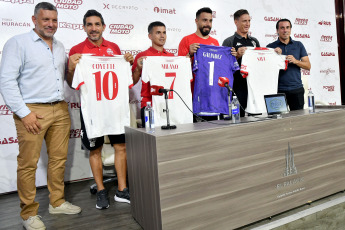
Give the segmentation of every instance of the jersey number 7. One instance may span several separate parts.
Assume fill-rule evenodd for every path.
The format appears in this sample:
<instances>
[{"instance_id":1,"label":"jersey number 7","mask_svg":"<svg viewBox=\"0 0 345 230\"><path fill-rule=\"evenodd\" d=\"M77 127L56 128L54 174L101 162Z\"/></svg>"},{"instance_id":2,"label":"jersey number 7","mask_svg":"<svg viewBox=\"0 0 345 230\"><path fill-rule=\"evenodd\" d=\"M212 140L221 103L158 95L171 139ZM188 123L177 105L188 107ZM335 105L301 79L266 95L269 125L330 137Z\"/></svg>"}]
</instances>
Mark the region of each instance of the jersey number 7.
<instances>
[{"instance_id":1,"label":"jersey number 7","mask_svg":"<svg viewBox=\"0 0 345 230\"><path fill-rule=\"evenodd\" d=\"M175 89L174 88L174 84L176 77L176 72L167 72L166 74L165 72L165 77L172 77L174 78L170 87L171 90ZM173 99L173 91L169 91L168 99Z\"/></svg>"}]
</instances>

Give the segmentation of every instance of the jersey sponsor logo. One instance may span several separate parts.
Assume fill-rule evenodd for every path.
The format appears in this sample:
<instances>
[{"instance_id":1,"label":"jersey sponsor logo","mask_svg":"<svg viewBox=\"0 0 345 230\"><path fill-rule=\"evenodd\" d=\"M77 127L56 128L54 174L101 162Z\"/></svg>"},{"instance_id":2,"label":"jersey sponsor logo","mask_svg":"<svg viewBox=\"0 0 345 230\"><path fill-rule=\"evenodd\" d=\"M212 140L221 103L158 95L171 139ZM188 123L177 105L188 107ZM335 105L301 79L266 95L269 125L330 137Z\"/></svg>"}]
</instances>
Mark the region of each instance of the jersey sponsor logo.
<instances>
[{"instance_id":1,"label":"jersey sponsor logo","mask_svg":"<svg viewBox=\"0 0 345 230\"><path fill-rule=\"evenodd\" d=\"M80 138L81 136L82 130L80 129L71 129L70 132L70 139L73 138Z\"/></svg>"},{"instance_id":2,"label":"jersey sponsor logo","mask_svg":"<svg viewBox=\"0 0 345 230\"><path fill-rule=\"evenodd\" d=\"M282 18L276 17L269 17L265 16L264 19L266 21L278 21Z\"/></svg>"},{"instance_id":3,"label":"jersey sponsor logo","mask_svg":"<svg viewBox=\"0 0 345 230\"><path fill-rule=\"evenodd\" d=\"M336 71L330 68L324 70L320 70L320 73L323 73L327 75L332 74L336 73L334 72Z\"/></svg>"},{"instance_id":4,"label":"jersey sponsor logo","mask_svg":"<svg viewBox=\"0 0 345 230\"><path fill-rule=\"evenodd\" d=\"M79 24L64 22L59 22L59 28L63 28L77 30L83 30L83 24Z\"/></svg>"},{"instance_id":5,"label":"jersey sponsor logo","mask_svg":"<svg viewBox=\"0 0 345 230\"><path fill-rule=\"evenodd\" d=\"M310 38L310 35L308 34L294 34L294 37L297 38Z\"/></svg>"},{"instance_id":6,"label":"jersey sponsor logo","mask_svg":"<svg viewBox=\"0 0 345 230\"><path fill-rule=\"evenodd\" d=\"M121 50L121 54L123 55L127 53L130 53L134 56L143 51L141 50Z\"/></svg>"},{"instance_id":7,"label":"jersey sponsor logo","mask_svg":"<svg viewBox=\"0 0 345 230\"><path fill-rule=\"evenodd\" d=\"M0 0L0 2L6 2L14 4L16 3L23 4L34 4L34 0Z\"/></svg>"},{"instance_id":8,"label":"jersey sponsor logo","mask_svg":"<svg viewBox=\"0 0 345 230\"><path fill-rule=\"evenodd\" d=\"M308 21L308 19L298 18L296 18L294 24L299 25L307 25Z\"/></svg>"},{"instance_id":9,"label":"jersey sponsor logo","mask_svg":"<svg viewBox=\"0 0 345 230\"><path fill-rule=\"evenodd\" d=\"M323 89L325 89L330 92L333 92L335 90L335 86L333 85L329 86L323 86Z\"/></svg>"},{"instance_id":10,"label":"jersey sponsor logo","mask_svg":"<svg viewBox=\"0 0 345 230\"><path fill-rule=\"evenodd\" d=\"M333 36L328 36L322 35L320 41L325 42L332 42L332 40Z\"/></svg>"},{"instance_id":11,"label":"jersey sponsor logo","mask_svg":"<svg viewBox=\"0 0 345 230\"><path fill-rule=\"evenodd\" d=\"M13 115L13 112L9 110L9 108L5 105L0 105L0 115Z\"/></svg>"},{"instance_id":12,"label":"jersey sponsor logo","mask_svg":"<svg viewBox=\"0 0 345 230\"><path fill-rule=\"evenodd\" d=\"M335 52L321 52L321 56L335 56Z\"/></svg>"},{"instance_id":13,"label":"jersey sponsor logo","mask_svg":"<svg viewBox=\"0 0 345 230\"><path fill-rule=\"evenodd\" d=\"M266 61L265 57L257 57L257 60L260 61Z\"/></svg>"},{"instance_id":14,"label":"jersey sponsor logo","mask_svg":"<svg viewBox=\"0 0 345 230\"><path fill-rule=\"evenodd\" d=\"M76 10L80 7L79 6L83 4L83 0L54 0L54 1L56 4L56 8L65 9L69 9Z\"/></svg>"},{"instance_id":15,"label":"jersey sponsor logo","mask_svg":"<svg viewBox=\"0 0 345 230\"><path fill-rule=\"evenodd\" d=\"M30 22L21 22L13 21L12 19L4 18L3 17L1 25L3 26L14 27L31 27L31 26Z\"/></svg>"},{"instance_id":16,"label":"jersey sponsor logo","mask_svg":"<svg viewBox=\"0 0 345 230\"><path fill-rule=\"evenodd\" d=\"M3 138L1 139L0 137L0 144L2 145L11 144L18 143L18 141L17 137L6 137L8 138Z\"/></svg>"},{"instance_id":17,"label":"jersey sponsor logo","mask_svg":"<svg viewBox=\"0 0 345 230\"><path fill-rule=\"evenodd\" d=\"M132 10L136 11L140 8L138 6L128 5L112 5L104 3L103 4L103 9L107 9L122 10Z\"/></svg>"},{"instance_id":18,"label":"jersey sponsor logo","mask_svg":"<svg viewBox=\"0 0 345 230\"><path fill-rule=\"evenodd\" d=\"M165 50L168 52L173 54L176 55L178 54L178 49L170 49L166 48Z\"/></svg>"},{"instance_id":19,"label":"jersey sponsor logo","mask_svg":"<svg viewBox=\"0 0 345 230\"><path fill-rule=\"evenodd\" d=\"M331 26L331 22L322 20L323 21L318 22L319 25L322 25Z\"/></svg>"},{"instance_id":20,"label":"jersey sponsor logo","mask_svg":"<svg viewBox=\"0 0 345 230\"><path fill-rule=\"evenodd\" d=\"M154 9L153 9L155 13L170 14L176 14L176 10L175 8L171 9L166 9L159 7L154 7Z\"/></svg>"},{"instance_id":21,"label":"jersey sponsor logo","mask_svg":"<svg viewBox=\"0 0 345 230\"><path fill-rule=\"evenodd\" d=\"M110 30L110 34L129 34L134 27L134 25L130 24L110 24L109 27Z\"/></svg>"},{"instance_id":22,"label":"jersey sponsor logo","mask_svg":"<svg viewBox=\"0 0 345 230\"><path fill-rule=\"evenodd\" d=\"M303 75L310 75L310 71L308 70L302 69L301 71Z\"/></svg>"}]
</instances>

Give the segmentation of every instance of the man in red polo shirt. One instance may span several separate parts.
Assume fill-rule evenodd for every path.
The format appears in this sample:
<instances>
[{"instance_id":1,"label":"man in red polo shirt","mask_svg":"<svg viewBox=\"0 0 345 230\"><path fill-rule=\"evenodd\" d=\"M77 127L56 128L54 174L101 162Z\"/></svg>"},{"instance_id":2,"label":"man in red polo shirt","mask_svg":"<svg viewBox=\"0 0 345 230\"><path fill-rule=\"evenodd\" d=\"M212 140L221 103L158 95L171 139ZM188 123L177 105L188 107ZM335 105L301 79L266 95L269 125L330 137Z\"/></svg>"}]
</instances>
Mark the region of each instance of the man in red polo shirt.
<instances>
[{"instance_id":1,"label":"man in red polo shirt","mask_svg":"<svg viewBox=\"0 0 345 230\"><path fill-rule=\"evenodd\" d=\"M88 36L85 41L73 47L70 51L69 56L70 56L68 69L67 80L68 84L71 86L76 65L79 61L81 54L90 54L100 56L106 56L121 55L121 52L118 46L114 43L105 40L102 36L102 34L106 27L102 15L95 10L88 10L84 16L83 21L83 27ZM101 156L102 148L104 141L104 137L96 138L95 143L90 146L90 142L87 136L82 114L81 112L81 129L83 133L82 138L82 143L90 152L89 160L92 171L97 187L97 198L96 209L105 209L109 207L109 200L107 191L104 186L103 181L102 161ZM125 134L119 135L108 135L109 139L115 150L115 164L118 180L118 188L115 197L115 201L131 203L128 189L126 184L127 162L126 157ZM129 53L125 53L124 58L133 64L133 56ZM72 55L74 54L80 54L78 55Z\"/></svg>"},{"instance_id":2,"label":"man in red polo shirt","mask_svg":"<svg viewBox=\"0 0 345 230\"><path fill-rule=\"evenodd\" d=\"M135 84L140 80L143 64L143 59L147 56L175 56L171 53L167 52L164 48L165 43L167 38L165 25L161 22L157 21L149 24L148 29L148 37L152 42L152 46L148 49L138 54L135 58L134 63L132 67L133 79L133 84ZM141 105L141 113L142 125L145 126L144 117L144 111L147 102L152 102L152 97L150 93L150 82L146 83L142 81L141 98L142 96Z\"/></svg>"}]
</instances>

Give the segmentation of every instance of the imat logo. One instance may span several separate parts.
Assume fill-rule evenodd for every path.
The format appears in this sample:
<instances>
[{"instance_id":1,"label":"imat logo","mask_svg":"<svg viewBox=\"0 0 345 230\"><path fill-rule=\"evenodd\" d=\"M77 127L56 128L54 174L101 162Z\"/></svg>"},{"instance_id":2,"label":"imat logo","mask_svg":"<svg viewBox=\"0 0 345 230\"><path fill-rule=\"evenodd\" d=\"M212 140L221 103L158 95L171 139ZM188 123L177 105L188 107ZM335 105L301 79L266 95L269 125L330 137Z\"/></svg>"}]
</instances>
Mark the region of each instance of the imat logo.
<instances>
[{"instance_id":1,"label":"imat logo","mask_svg":"<svg viewBox=\"0 0 345 230\"><path fill-rule=\"evenodd\" d=\"M176 14L176 10L175 8L171 9L165 9L161 7L154 7L153 11L156 13L167 14Z\"/></svg>"}]
</instances>

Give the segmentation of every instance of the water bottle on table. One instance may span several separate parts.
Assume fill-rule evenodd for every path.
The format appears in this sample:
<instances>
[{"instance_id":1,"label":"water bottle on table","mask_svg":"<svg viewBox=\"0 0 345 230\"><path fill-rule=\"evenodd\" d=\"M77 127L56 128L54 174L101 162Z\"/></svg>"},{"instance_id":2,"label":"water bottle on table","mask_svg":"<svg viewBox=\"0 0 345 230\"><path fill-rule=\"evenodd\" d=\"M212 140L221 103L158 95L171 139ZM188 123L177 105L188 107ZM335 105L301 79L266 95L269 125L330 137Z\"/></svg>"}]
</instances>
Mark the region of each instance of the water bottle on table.
<instances>
[{"instance_id":1,"label":"water bottle on table","mask_svg":"<svg viewBox=\"0 0 345 230\"><path fill-rule=\"evenodd\" d=\"M233 99L231 105L232 122L233 123L240 123L240 106L239 102L237 98L237 96L233 96Z\"/></svg>"},{"instance_id":2,"label":"water bottle on table","mask_svg":"<svg viewBox=\"0 0 345 230\"><path fill-rule=\"evenodd\" d=\"M311 90L309 90L308 97L308 101L309 113L315 113L315 108L314 95Z\"/></svg>"},{"instance_id":3,"label":"water bottle on table","mask_svg":"<svg viewBox=\"0 0 345 230\"><path fill-rule=\"evenodd\" d=\"M151 102L147 102L147 105L144 110L145 120L145 128L147 132L154 132L155 128L154 119L154 111L152 107L151 106Z\"/></svg>"}]
</instances>

